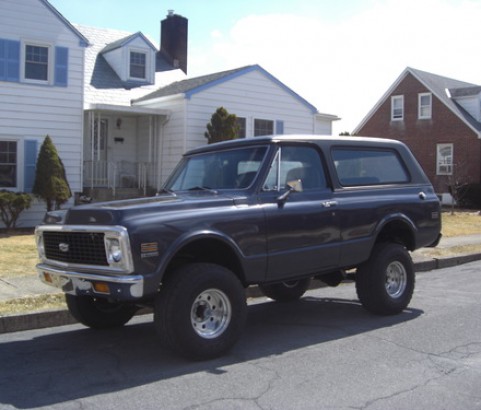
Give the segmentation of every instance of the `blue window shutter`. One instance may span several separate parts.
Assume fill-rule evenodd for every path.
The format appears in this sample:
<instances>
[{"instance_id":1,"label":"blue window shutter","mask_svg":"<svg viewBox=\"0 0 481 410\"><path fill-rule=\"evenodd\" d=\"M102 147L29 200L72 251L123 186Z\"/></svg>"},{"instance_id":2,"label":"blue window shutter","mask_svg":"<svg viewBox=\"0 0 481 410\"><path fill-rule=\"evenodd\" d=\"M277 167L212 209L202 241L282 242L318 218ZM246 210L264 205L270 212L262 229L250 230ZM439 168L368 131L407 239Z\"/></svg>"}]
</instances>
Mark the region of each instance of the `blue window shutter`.
<instances>
[{"instance_id":1,"label":"blue window shutter","mask_svg":"<svg viewBox=\"0 0 481 410\"><path fill-rule=\"evenodd\" d=\"M66 87L68 84L68 48L64 47L55 47L55 74L54 85L59 86Z\"/></svg>"},{"instance_id":2,"label":"blue window shutter","mask_svg":"<svg viewBox=\"0 0 481 410\"><path fill-rule=\"evenodd\" d=\"M276 133L277 135L281 135L284 134L284 122L281 120L276 120Z\"/></svg>"},{"instance_id":3,"label":"blue window shutter","mask_svg":"<svg viewBox=\"0 0 481 410\"><path fill-rule=\"evenodd\" d=\"M19 82L20 80L20 42L11 40L0 39L0 81Z\"/></svg>"},{"instance_id":4,"label":"blue window shutter","mask_svg":"<svg viewBox=\"0 0 481 410\"><path fill-rule=\"evenodd\" d=\"M33 140L25 140L24 143L24 192L31 192L33 187L35 176L36 165L37 155L37 141Z\"/></svg>"}]
</instances>

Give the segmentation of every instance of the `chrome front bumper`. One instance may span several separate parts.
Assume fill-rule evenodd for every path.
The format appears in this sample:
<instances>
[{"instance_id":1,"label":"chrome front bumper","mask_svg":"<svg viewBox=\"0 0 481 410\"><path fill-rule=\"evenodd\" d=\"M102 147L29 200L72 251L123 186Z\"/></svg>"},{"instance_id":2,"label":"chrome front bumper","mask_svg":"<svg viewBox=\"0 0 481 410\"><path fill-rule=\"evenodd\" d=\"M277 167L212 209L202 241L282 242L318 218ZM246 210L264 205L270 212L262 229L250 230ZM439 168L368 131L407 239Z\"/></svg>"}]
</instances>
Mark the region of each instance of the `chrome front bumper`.
<instances>
[{"instance_id":1,"label":"chrome front bumper","mask_svg":"<svg viewBox=\"0 0 481 410\"><path fill-rule=\"evenodd\" d=\"M48 285L61 289L66 293L76 295L86 295L107 298L114 298L115 300L130 301L142 298L144 291L144 281L142 276L138 275L112 276L100 274L95 274L59 269L41 263L36 266L39 277L42 282Z\"/></svg>"}]
</instances>

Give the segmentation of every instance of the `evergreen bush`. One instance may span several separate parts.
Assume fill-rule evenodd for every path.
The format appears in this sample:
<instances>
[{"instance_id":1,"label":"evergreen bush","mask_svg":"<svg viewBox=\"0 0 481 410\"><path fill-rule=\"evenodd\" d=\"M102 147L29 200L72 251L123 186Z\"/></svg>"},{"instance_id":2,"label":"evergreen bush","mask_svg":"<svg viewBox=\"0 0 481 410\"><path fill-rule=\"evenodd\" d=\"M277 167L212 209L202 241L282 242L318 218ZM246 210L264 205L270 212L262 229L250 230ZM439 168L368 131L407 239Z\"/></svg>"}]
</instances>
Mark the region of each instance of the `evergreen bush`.
<instances>
[{"instance_id":1,"label":"evergreen bush","mask_svg":"<svg viewBox=\"0 0 481 410\"><path fill-rule=\"evenodd\" d=\"M207 124L207 132L204 134L207 139L209 144L222 141L231 140L237 138L239 127L237 122L237 118L235 114L231 114L223 107L219 107L213 115L212 115L210 123Z\"/></svg>"},{"instance_id":2,"label":"evergreen bush","mask_svg":"<svg viewBox=\"0 0 481 410\"><path fill-rule=\"evenodd\" d=\"M32 191L34 194L45 201L47 206L47 212L56 209L60 209L60 206L66 202L72 195L66 176L65 168L50 137L47 135L41 147L36 166L36 171L34 185Z\"/></svg>"}]
</instances>

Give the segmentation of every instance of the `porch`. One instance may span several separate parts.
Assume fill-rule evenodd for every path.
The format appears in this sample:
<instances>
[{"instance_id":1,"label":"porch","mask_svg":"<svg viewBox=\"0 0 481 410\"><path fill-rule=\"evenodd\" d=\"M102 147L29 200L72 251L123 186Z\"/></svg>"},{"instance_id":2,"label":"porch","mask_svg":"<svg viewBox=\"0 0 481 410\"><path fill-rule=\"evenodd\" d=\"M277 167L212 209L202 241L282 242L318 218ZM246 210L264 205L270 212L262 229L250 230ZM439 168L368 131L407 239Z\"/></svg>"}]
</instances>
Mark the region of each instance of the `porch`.
<instances>
[{"instance_id":1,"label":"porch","mask_svg":"<svg viewBox=\"0 0 481 410\"><path fill-rule=\"evenodd\" d=\"M162 153L163 127L168 118L168 111L149 108L96 104L91 106L85 111L84 124L83 185L83 196L96 202L114 199L122 199L153 195L158 190L162 183L161 163Z\"/></svg>"},{"instance_id":2,"label":"porch","mask_svg":"<svg viewBox=\"0 0 481 410\"><path fill-rule=\"evenodd\" d=\"M149 176L154 174L157 164L144 162L133 162L124 160L118 161L84 161L83 173L84 187L84 195L96 201L102 201L116 199L125 199L146 196L150 196L155 194L155 188L149 178Z\"/></svg>"}]
</instances>

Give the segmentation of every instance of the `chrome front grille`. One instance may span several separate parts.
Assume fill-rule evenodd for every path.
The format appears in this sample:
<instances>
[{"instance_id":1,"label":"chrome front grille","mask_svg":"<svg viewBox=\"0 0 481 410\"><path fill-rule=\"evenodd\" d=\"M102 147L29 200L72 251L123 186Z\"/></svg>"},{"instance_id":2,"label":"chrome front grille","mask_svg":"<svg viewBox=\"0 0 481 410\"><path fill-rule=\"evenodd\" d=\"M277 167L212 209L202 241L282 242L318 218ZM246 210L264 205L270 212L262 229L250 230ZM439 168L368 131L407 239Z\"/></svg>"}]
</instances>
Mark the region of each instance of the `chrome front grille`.
<instances>
[{"instance_id":1,"label":"chrome front grille","mask_svg":"<svg viewBox=\"0 0 481 410\"><path fill-rule=\"evenodd\" d=\"M100 232L86 232L44 231L43 236L46 259L62 262L76 264L109 266L107 259L104 241L104 233Z\"/></svg>"}]
</instances>

